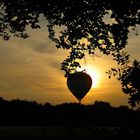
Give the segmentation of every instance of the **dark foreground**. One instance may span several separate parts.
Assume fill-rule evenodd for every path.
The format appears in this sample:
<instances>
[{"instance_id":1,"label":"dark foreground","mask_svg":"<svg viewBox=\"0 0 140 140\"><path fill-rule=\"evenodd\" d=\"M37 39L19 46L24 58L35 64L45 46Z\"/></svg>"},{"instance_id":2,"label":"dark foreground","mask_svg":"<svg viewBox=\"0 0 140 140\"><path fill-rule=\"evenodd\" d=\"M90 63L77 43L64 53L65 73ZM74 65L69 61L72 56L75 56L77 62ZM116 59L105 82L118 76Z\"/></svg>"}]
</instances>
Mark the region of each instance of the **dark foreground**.
<instances>
[{"instance_id":1,"label":"dark foreground","mask_svg":"<svg viewBox=\"0 0 140 140\"><path fill-rule=\"evenodd\" d=\"M112 107L109 103L105 102L98 101L91 105L83 105L75 103L66 103L59 105L52 105L48 103L44 104L44 105L33 102L17 100L7 101L0 97L0 140L59 140L63 139L70 140L80 139L91 140L119 140L130 139L134 140L140 137L139 129L140 127L140 109L135 110L131 109L126 106Z\"/></svg>"},{"instance_id":2,"label":"dark foreground","mask_svg":"<svg viewBox=\"0 0 140 140\"><path fill-rule=\"evenodd\" d=\"M130 127L66 127L60 126L62 127L0 127L0 140L59 140L64 139L69 140L80 139L91 140L89 139L96 140L118 140L123 139L121 140L128 139L135 139L140 136L138 134L139 130L137 127L137 129Z\"/></svg>"}]
</instances>

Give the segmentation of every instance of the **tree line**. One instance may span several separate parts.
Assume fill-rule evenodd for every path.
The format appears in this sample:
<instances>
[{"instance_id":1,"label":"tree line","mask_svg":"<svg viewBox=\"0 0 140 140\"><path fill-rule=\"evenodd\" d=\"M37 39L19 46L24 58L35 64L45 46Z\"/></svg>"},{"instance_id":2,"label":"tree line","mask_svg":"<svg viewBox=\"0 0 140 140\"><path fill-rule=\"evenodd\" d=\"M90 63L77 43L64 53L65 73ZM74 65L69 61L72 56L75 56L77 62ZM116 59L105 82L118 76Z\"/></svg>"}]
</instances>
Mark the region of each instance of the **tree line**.
<instances>
[{"instance_id":1,"label":"tree line","mask_svg":"<svg viewBox=\"0 0 140 140\"><path fill-rule=\"evenodd\" d=\"M50 103L40 104L34 101L20 100L18 99L9 101L5 100L2 98L0 98L0 126L114 126L135 127L139 126L139 123L140 113L139 109L135 110L131 109L127 106L112 107L108 102L96 101L93 103L95 104L87 105L75 103L65 103L57 105L51 105Z\"/></svg>"}]
</instances>

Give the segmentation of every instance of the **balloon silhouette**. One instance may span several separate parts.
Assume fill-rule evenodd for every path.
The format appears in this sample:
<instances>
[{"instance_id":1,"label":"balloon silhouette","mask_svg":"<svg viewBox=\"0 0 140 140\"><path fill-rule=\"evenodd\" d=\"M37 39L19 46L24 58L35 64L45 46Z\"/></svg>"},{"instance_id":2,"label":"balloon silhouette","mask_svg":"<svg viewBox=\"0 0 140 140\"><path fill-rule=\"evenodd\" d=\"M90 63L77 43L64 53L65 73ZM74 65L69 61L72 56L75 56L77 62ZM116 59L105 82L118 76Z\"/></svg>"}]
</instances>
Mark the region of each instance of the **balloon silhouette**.
<instances>
[{"instance_id":1,"label":"balloon silhouette","mask_svg":"<svg viewBox=\"0 0 140 140\"><path fill-rule=\"evenodd\" d=\"M76 72L72 74L69 75L67 79L67 85L69 89L76 98L78 99L79 103L80 103L83 98L88 92L90 89L92 85L92 80L90 76L86 73L82 71L83 72Z\"/></svg>"}]
</instances>

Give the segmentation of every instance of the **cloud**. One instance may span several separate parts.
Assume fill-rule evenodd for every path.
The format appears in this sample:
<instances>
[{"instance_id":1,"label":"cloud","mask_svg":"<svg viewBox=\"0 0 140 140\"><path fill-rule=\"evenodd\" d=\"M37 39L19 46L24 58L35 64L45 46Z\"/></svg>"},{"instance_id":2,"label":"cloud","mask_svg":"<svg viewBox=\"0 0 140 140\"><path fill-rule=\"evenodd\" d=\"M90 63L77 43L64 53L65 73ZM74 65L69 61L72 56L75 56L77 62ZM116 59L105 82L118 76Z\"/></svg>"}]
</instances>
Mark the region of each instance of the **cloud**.
<instances>
[{"instance_id":1,"label":"cloud","mask_svg":"<svg viewBox=\"0 0 140 140\"><path fill-rule=\"evenodd\" d=\"M130 38L127 46L126 47L126 51L130 54L130 58L133 60L136 59L140 60L140 36L135 36L135 38Z\"/></svg>"},{"instance_id":2,"label":"cloud","mask_svg":"<svg viewBox=\"0 0 140 140\"><path fill-rule=\"evenodd\" d=\"M17 98L22 99L35 100L41 102L45 102L58 103L63 102L64 98L66 99L66 97L63 97L67 90L65 83L64 73L60 70L60 64L67 54L61 50L57 49L50 41L45 38L41 37L41 36L45 36L40 34L40 39L39 37L37 41L36 34L33 36L26 40L18 39L11 39L11 40L6 42L6 41L1 40L0 53L0 96L4 97L7 99L13 99Z\"/></svg>"},{"instance_id":3,"label":"cloud","mask_svg":"<svg viewBox=\"0 0 140 140\"><path fill-rule=\"evenodd\" d=\"M11 40L7 41L0 40L0 96L4 97L7 99L13 99L17 98L22 99L35 100L41 102L62 103L63 101L67 101L71 99L71 94L65 95L68 91L65 81L64 74L60 69L60 63L64 60L67 55L67 51L62 50L56 48L54 43L48 38L48 34L47 29L43 24L43 29L37 30L27 29L31 36L25 40L18 38L11 38Z\"/></svg>"}]
</instances>

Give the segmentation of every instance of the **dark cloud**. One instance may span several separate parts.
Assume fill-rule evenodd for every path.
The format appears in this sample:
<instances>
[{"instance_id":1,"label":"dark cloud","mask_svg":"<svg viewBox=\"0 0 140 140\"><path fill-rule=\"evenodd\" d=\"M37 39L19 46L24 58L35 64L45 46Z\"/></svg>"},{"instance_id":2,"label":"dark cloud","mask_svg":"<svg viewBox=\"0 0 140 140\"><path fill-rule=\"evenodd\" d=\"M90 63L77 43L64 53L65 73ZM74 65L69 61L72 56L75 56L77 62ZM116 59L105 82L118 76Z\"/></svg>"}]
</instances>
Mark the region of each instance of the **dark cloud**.
<instances>
[{"instance_id":1,"label":"dark cloud","mask_svg":"<svg viewBox=\"0 0 140 140\"><path fill-rule=\"evenodd\" d=\"M43 45L39 46L33 46L33 49L38 52L41 53L48 53L48 49L47 46ZM53 52L53 51L52 50L52 52Z\"/></svg>"},{"instance_id":2,"label":"dark cloud","mask_svg":"<svg viewBox=\"0 0 140 140\"><path fill-rule=\"evenodd\" d=\"M34 50L37 52L46 54L53 55L59 52L60 50L56 48L55 44L50 41L42 43L38 43L36 46L36 44L31 46L33 49Z\"/></svg>"}]
</instances>

